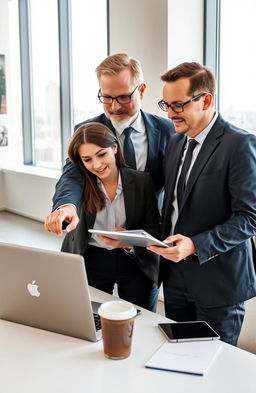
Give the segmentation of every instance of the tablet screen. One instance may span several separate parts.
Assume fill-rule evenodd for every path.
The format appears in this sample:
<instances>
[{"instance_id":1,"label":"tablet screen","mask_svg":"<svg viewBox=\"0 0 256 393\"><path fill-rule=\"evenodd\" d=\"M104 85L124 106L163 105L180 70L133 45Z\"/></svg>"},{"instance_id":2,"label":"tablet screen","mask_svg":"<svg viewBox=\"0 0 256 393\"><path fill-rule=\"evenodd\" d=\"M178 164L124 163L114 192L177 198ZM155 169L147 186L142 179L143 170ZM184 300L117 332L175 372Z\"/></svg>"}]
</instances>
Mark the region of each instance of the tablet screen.
<instances>
[{"instance_id":1,"label":"tablet screen","mask_svg":"<svg viewBox=\"0 0 256 393\"><path fill-rule=\"evenodd\" d=\"M170 340L178 341L179 340L202 339L210 339L219 338L218 334L204 321L194 321L190 322L184 322L172 323L158 324L161 329Z\"/></svg>"}]
</instances>

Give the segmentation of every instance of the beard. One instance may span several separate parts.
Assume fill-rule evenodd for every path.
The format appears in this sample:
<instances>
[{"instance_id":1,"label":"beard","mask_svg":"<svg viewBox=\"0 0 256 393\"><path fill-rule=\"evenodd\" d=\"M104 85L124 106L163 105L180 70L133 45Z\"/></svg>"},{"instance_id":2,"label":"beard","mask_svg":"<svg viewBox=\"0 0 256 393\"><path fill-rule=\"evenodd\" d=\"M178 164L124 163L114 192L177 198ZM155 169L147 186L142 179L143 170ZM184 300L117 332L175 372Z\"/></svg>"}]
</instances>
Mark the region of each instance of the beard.
<instances>
[{"instance_id":1,"label":"beard","mask_svg":"<svg viewBox=\"0 0 256 393\"><path fill-rule=\"evenodd\" d=\"M116 121L116 120L110 118L111 122L115 129L119 134L121 134L125 128L129 127L131 123L131 119L130 118L124 119L120 121Z\"/></svg>"},{"instance_id":2,"label":"beard","mask_svg":"<svg viewBox=\"0 0 256 393\"><path fill-rule=\"evenodd\" d=\"M122 110L114 112L107 112L106 110L104 111L106 116L111 122L116 131L120 134L122 133L124 129L130 126L130 125L133 121L129 115L128 114L128 113ZM120 114L127 114L127 117L118 121L118 119L113 118L112 114L113 115L117 115Z\"/></svg>"}]
</instances>

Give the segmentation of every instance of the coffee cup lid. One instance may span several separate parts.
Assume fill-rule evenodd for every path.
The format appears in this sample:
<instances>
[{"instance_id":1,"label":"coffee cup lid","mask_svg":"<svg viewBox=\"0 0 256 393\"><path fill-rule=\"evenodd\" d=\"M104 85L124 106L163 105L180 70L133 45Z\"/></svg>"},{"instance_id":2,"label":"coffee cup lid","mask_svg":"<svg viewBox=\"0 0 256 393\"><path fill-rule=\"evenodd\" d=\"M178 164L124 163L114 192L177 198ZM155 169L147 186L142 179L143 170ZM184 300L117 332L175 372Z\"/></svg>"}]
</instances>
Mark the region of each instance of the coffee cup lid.
<instances>
[{"instance_id":1,"label":"coffee cup lid","mask_svg":"<svg viewBox=\"0 0 256 393\"><path fill-rule=\"evenodd\" d=\"M125 320L131 318L135 316L137 312L136 309L133 304L128 302L119 300L114 300L116 301L110 301L103 303L100 307L98 311L98 314L102 317L106 319L115 320Z\"/></svg>"}]
</instances>

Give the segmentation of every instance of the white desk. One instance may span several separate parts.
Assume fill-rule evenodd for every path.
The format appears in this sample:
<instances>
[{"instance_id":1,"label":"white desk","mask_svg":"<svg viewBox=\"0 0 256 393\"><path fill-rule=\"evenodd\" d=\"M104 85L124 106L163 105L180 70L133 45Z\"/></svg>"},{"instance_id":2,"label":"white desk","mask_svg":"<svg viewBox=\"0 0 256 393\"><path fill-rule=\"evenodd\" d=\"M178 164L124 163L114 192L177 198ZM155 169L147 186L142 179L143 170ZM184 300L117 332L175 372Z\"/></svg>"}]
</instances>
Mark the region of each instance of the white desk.
<instances>
[{"instance_id":1,"label":"white desk","mask_svg":"<svg viewBox=\"0 0 256 393\"><path fill-rule=\"evenodd\" d=\"M142 314L135 320L132 355L127 359L118 361L106 359L103 355L102 348L102 342L93 343L5 321L0 320L0 393L129 393L157 393L161 392L186 393L256 393L256 357L252 354L223 343L223 348L218 357L204 377L154 370L144 368L145 362L164 341L163 335L156 326L159 322L167 321L165 317L142 310ZM108 300L111 296L91 288L92 300L101 301Z\"/></svg>"}]
</instances>

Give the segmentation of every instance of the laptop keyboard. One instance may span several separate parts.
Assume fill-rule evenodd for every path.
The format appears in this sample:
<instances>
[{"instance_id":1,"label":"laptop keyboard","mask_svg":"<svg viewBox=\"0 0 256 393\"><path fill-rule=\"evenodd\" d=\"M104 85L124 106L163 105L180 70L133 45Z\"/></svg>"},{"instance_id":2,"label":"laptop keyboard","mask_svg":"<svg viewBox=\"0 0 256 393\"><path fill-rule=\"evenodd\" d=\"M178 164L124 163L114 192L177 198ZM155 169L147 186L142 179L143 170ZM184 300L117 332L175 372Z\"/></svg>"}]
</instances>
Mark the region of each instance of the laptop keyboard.
<instances>
[{"instance_id":1,"label":"laptop keyboard","mask_svg":"<svg viewBox=\"0 0 256 393\"><path fill-rule=\"evenodd\" d=\"M101 329L101 323L99 314L95 313L93 313L94 319L96 330L97 331Z\"/></svg>"}]
</instances>

